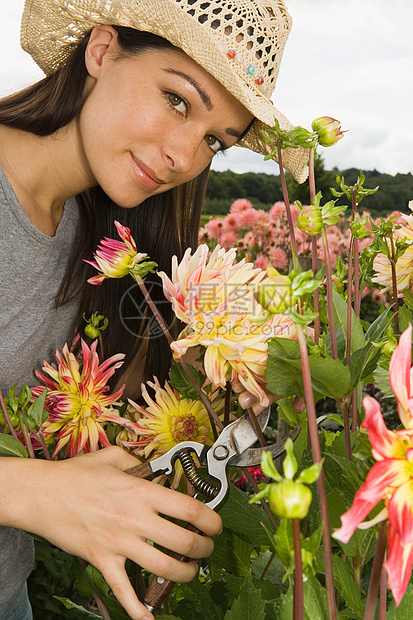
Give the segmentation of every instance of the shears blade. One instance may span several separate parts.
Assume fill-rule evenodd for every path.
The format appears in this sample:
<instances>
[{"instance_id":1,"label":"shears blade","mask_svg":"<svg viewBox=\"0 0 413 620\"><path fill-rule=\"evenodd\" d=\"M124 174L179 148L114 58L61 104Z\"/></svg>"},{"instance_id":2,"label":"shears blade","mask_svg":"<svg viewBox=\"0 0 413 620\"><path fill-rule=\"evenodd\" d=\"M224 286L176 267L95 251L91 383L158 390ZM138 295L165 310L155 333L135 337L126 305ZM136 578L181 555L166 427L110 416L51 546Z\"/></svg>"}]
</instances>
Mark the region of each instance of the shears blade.
<instances>
[{"instance_id":1,"label":"shears blade","mask_svg":"<svg viewBox=\"0 0 413 620\"><path fill-rule=\"evenodd\" d=\"M242 467L247 467L256 466L261 464L261 458L263 451L270 452L273 458L275 458L281 454L285 448L285 443L288 438L290 438L294 441L302 428L300 426L296 426L289 435L289 436L279 441L274 444L258 448L252 448L248 447L238 456L233 457L231 460L231 466Z\"/></svg>"}]
</instances>

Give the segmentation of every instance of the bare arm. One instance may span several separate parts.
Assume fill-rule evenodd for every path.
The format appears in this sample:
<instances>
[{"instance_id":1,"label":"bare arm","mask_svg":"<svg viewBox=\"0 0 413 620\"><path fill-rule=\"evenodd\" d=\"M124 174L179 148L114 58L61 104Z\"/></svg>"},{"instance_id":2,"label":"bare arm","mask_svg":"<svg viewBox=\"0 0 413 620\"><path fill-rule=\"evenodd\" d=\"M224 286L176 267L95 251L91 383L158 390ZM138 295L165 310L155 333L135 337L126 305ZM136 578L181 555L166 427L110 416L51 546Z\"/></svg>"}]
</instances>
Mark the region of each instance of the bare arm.
<instances>
[{"instance_id":1,"label":"bare arm","mask_svg":"<svg viewBox=\"0 0 413 620\"><path fill-rule=\"evenodd\" d=\"M136 459L118 447L111 447L95 453L57 462L18 458L0 458L1 482L0 524L15 527L40 535L67 552L83 558L100 570L119 601L134 620L152 619L152 615L138 600L128 579L124 566L126 557L159 576L178 582L189 582L197 572L196 563L179 563L146 542L148 540L194 559L209 556L213 549L213 541L208 537L218 534L221 528L221 519L217 514L195 499L147 481L134 478L123 471L136 465ZM207 535L201 536L177 526L161 517L159 513L192 523Z\"/></svg>"}]
</instances>

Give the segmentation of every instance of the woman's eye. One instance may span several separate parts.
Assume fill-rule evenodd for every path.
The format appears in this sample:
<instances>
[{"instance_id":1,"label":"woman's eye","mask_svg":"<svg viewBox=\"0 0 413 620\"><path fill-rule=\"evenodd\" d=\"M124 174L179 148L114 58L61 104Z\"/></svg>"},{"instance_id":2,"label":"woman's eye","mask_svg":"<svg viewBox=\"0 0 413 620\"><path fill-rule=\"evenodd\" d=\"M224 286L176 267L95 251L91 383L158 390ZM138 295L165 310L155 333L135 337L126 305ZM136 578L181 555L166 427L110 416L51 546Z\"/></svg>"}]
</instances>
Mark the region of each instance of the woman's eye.
<instances>
[{"instance_id":1,"label":"woman's eye","mask_svg":"<svg viewBox=\"0 0 413 620\"><path fill-rule=\"evenodd\" d=\"M179 95L172 93L167 93L167 99L170 105L177 111L182 114L186 113L188 108L187 104Z\"/></svg>"},{"instance_id":2,"label":"woman's eye","mask_svg":"<svg viewBox=\"0 0 413 620\"><path fill-rule=\"evenodd\" d=\"M225 148L221 141L213 135L206 135L205 139L209 147L216 153L220 151L225 149Z\"/></svg>"}]
</instances>

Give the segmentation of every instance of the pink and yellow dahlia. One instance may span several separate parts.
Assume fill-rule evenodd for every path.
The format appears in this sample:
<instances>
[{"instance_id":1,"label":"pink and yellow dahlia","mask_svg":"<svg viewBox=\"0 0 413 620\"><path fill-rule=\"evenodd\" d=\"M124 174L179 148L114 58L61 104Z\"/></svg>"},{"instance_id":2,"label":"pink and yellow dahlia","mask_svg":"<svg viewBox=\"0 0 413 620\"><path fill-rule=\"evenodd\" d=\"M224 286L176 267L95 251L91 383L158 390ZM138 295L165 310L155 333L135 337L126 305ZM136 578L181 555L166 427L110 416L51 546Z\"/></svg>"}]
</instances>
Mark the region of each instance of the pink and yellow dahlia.
<instances>
[{"instance_id":1,"label":"pink and yellow dahlia","mask_svg":"<svg viewBox=\"0 0 413 620\"><path fill-rule=\"evenodd\" d=\"M130 229L115 221L115 225L122 241L106 238L103 239L94 255L95 261L84 260L101 272L101 273L87 280L90 284L99 285L107 278L122 278L130 273L133 277L135 273L143 277L156 266L156 263L146 261L141 263L147 257L147 253L138 253L135 242L130 233Z\"/></svg>"},{"instance_id":2,"label":"pink and yellow dahlia","mask_svg":"<svg viewBox=\"0 0 413 620\"><path fill-rule=\"evenodd\" d=\"M140 415L134 430L139 437L137 441L127 441L121 442L127 447L136 447L135 453L139 456L153 459L165 453L180 442L187 441L194 441L208 445L212 445L214 440L207 410L201 401L181 398L166 381L163 389L156 377L154 382L147 383L155 391L154 398L150 396L145 385L142 385L142 395L147 404L145 408L130 400L130 404L132 404ZM174 489L178 484L183 471L178 462L175 467L175 475L172 484Z\"/></svg>"},{"instance_id":3,"label":"pink and yellow dahlia","mask_svg":"<svg viewBox=\"0 0 413 620\"><path fill-rule=\"evenodd\" d=\"M267 361L267 341L274 336L296 337L293 321L284 315L274 315L268 318L265 311L257 302L255 296L257 285L266 276L266 272L243 260L234 264L236 253L235 249L227 251L217 246L209 259L207 246L200 246L192 257L189 249L179 265L174 257L171 281L164 272L160 274L163 281L165 295L171 301L176 317L188 324L177 341L171 344L175 360L179 359L191 347L205 347L204 365L207 377L213 384L224 388L227 382L240 383L259 400L261 406L268 406L269 400L266 388L265 370Z\"/></svg>"},{"instance_id":4,"label":"pink and yellow dahlia","mask_svg":"<svg viewBox=\"0 0 413 620\"><path fill-rule=\"evenodd\" d=\"M62 448L66 448L66 453L72 457L81 451L92 452L99 449L99 443L106 448L110 443L103 427L104 423L111 422L134 429L134 424L118 415L110 406L122 396L123 387L111 395L107 393L110 388L106 385L108 380L123 363L124 354L117 354L100 364L98 354L96 353L97 341L93 341L90 349L82 339L82 368L71 351L64 345L62 352L56 351L57 366L53 366L44 361L43 372L36 371L36 376L45 384L31 389L34 396L40 396L46 385L47 391L45 407L50 414L42 428L47 441L57 434L57 444L53 456L57 455Z\"/></svg>"},{"instance_id":5,"label":"pink and yellow dahlia","mask_svg":"<svg viewBox=\"0 0 413 620\"><path fill-rule=\"evenodd\" d=\"M366 414L362 427L367 429L372 447L372 454L376 461L369 473L364 483L356 493L352 506L341 518L342 525L332 536L344 543L348 542L357 527L363 529L384 520L388 519L388 555L384 566L387 572L389 585L396 602L396 606L400 604L410 579L413 563L413 403L410 390L411 364L411 336L412 330L411 325L401 336L399 344L392 357L390 368L390 383L397 399L400 417L406 428L402 430L388 430L384 422L379 403L371 397L366 396L363 401ZM370 512L383 499L385 508L370 522L363 522Z\"/></svg>"}]
</instances>

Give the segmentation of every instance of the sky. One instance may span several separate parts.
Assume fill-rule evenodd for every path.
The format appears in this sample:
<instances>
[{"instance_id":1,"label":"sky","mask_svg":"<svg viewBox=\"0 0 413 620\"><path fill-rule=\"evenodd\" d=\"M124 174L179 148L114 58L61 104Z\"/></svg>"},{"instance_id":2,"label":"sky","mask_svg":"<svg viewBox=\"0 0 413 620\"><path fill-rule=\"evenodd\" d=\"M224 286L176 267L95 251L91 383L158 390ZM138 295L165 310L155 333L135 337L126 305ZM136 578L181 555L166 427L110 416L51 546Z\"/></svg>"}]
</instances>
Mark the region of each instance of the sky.
<instances>
[{"instance_id":1,"label":"sky","mask_svg":"<svg viewBox=\"0 0 413 620\"><path fill-rule=\"evenodd\" d=\"M293 123L310 129L313 118L325 115L338 119L347 133L333 148L318 148L328 170L336 167L340 170L352 167L392 174L413 172L413 0L289 0L285 0L293 21L293 29L287 42L273 99L276 106ZM0 49L0 97L30 84L43 74L29 56L19 48L19 29L23 0L0 0L1 26ZM273 162L264 162L263 157L242 148L233 147L227 155L215 158L213 165L214 170L232 170L239 173L251 171L255 172L278 173L278 165Z\"/></svg>"}]
</instances>

